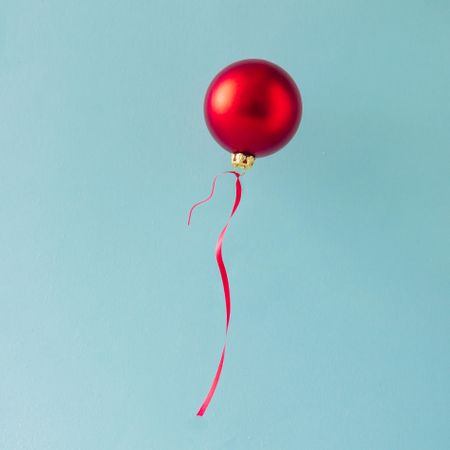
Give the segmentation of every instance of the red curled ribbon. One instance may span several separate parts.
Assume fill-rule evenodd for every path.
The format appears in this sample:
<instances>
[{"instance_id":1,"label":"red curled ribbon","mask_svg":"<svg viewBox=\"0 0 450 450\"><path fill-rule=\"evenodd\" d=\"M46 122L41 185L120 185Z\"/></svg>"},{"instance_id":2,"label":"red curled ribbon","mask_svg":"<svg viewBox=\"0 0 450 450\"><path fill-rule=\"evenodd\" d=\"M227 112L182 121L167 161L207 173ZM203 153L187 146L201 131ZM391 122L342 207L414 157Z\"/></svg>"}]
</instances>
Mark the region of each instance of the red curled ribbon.
<instances>
[{"instance_id":1,"label":"red curled ribbon","mask_svg":"<svg viewBox=\"0 0 450 450\"><path fill-rule=\"evenodd\" d=\"M230 293L228 277L222 256L222 247L224 236L232 218L238 207L241 199L241 194L242 190L240 180L239 181L240 173L233 171L228 171L223 174L233 174L236 178L236 182L235 201L230 215L226 224L220 234L216 243L216 249L215 251L216 259L220 272L223 286L226 309L226 323L225 340L218 367L210 388L200 408L197 413L197 416L203 416L208 407L211 400L215 392L218 382L220 378L223 365L226 348L226 339L229 325L231 310ZM216 181L219 175L217 175L213 181L211 193L208 197L192 206L189 213L188 222L188 226L190 223L192 214L194 209L198 206L209 201L212 197L214 193Z\"/></svg>"}]
</instances>

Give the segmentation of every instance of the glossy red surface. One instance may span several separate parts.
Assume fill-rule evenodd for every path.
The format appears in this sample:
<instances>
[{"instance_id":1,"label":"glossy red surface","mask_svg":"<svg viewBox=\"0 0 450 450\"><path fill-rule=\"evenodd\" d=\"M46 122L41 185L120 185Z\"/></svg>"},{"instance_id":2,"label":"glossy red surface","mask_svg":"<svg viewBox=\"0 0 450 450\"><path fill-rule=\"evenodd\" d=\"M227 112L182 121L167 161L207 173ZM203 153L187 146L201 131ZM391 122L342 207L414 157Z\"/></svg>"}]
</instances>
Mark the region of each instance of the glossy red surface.
<instances>
[{"instance_id":1,"label":"glossy red surface","mask_svg":"<svg viewBox=\"0 0 450 450\"><path fill-rule=\"evenodd\" d=\"M241 152L259 157L267 156L281 149L294 135L298 128L301 119L302 105L300 93L295 83L288 73L278 66L265 60L250 59L237 62L223 69L212 81L205 96L204 107L205 119L209 130L218 143L231 153Z\"/></svg>"}]
</instances>

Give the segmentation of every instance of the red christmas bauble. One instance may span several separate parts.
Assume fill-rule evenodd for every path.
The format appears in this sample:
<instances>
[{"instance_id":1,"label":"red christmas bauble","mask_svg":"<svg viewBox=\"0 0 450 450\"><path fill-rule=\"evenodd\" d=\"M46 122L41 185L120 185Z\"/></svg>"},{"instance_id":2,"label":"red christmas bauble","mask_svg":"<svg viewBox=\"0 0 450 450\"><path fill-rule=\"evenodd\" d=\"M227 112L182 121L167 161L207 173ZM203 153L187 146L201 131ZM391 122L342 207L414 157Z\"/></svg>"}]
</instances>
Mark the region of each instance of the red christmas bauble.
<instances>
[{"instance_id":1,"label":"red christmas bauble","mask_svg":"<svg viewBox=\"0 0 450 450\"><path fill-rule=\"evenodd\" d=\"M300 93L295 83L286 71L271 62L255 59L249 59L234 63L224 69L213 79L206 93L204 104L204 115L209 130L218 143L231 153L242 153L259 157L267 156L281 149L294 135L300 123L302 111L302 105Z\"/></svg>"}]
</instances>

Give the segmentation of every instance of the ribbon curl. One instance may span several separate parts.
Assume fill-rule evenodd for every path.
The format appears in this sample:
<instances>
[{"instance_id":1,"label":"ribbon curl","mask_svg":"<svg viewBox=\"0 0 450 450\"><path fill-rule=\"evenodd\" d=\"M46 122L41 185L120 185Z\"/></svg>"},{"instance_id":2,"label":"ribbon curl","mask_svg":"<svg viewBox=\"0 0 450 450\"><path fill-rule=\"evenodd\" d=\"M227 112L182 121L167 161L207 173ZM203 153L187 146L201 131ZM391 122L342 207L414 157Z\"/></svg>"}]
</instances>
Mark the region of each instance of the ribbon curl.
<instances>
[{"instance_id":1,"label":"ribbon curl","mask_svg":"<svg viewBox=\"0 0 450 450\"><path fill-rule=\"evenodd\" d=\"M200 408L197 413L197 416L203 416L207 409L214 394L221 375L226 349L226 342L231 312L230 289L226 268L222 256L222 247L224 236L230 223L231 219L235 213L240 203L242 190L240 180L240 173L233 171L227 171L222 174L233 174L236 178L235 189L235 201L230 215L216 242L215 254L221 277L223 286L226 309L226 317L225 340L217 370L209 390ZM207 198L193 205L189 212L188 221L188 225L190 225L192 213L196 207L211 200L214 193L216 182L219 175L217 175L213 180L211 193Z\"/></svg>"}]
</instances>

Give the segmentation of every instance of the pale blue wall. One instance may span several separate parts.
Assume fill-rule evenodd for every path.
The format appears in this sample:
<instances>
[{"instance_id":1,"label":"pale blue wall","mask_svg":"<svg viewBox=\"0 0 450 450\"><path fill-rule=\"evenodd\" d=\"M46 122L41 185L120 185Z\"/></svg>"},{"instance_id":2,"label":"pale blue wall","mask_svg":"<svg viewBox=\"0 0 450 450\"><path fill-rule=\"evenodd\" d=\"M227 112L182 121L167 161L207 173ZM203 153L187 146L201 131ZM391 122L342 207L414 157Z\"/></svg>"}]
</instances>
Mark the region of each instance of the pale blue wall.
<instances>
[{"instance_id":1,"label":"pale blue wall","mask_svg":"<svg viewBox=\"0 0 450 450\"><path fill-rule=\"evenodd\" d=\"M2 1L0 7L0 448L4 450L336 450L443 450L449 448L449 396L450 112L450 11L448 1L273 1ZM267 58L285 67L301 86L305 114L299 134L282 153L260 161L244 179L244 198L225 242L224 256L229 268L233 306L228 352L218 392L203 420L194 417L218 362L224 331L224 305L213 253L215 240L231 206L232 180L221 179L214 202L198 210L191 230L186 228L186 215L191 204L207 195L213 174L228 168L228 155L213 142L204 126L201 109L204 91L214 74L229 62L246 57Z\"/></svg>"}]
</instances>

